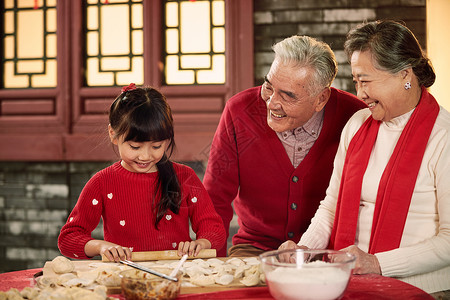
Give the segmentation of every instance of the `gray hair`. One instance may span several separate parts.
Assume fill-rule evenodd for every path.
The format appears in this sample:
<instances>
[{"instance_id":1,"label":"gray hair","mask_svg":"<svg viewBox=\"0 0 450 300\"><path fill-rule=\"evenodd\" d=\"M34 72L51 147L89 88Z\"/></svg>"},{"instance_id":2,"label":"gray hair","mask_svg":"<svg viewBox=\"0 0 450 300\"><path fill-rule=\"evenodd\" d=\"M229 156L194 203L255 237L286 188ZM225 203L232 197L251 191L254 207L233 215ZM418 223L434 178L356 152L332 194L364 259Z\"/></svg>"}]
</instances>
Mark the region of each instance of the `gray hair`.
<instances>
[{"instance_id":1,"label":"gray hair","mask_svg":"<svg viewBox=\"0 0 450 300\"><path fill-rule=\"evenodd\" d=\"M418 80L419 84L429 88L434 82L436 76L430 61L426 56L413 33L404 25L391 20L384 20L382 21L375 21L367 23L362 23L348 33L344 48L349 60L355 51L363 51L370 50L378 69L394 74L411 67Z\"/></svg>"},{"instance_id":2,"label":"gray hair","mask_svg":"<svg viewBox=\"0 0 450 300\"><path fill-rule=\"evenodd\" d=\"M315 79L310 84L309 91L311 95L317 93L321 88L330 87L337 73L338 68L335 56L329 45L324 42L319 41L311 37L295 35L287 38L275 44L272 48L275 53L275 59L279 59L284 63L297 63L299 67L311 67L314 71L313 78Z\"/></svg>"}]
</instances>

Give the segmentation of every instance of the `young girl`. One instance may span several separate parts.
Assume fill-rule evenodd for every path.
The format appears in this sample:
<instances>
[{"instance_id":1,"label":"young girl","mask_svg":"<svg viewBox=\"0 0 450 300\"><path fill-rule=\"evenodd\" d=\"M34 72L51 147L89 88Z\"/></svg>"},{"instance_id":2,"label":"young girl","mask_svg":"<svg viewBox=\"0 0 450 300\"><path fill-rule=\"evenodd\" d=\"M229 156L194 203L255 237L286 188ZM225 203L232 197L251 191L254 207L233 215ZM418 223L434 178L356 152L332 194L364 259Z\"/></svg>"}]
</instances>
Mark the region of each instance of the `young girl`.
<instances>
[{"instance_id":1,"label":"young girl","mask_svg":"<svg viewBox=\"0 0 450 300\"><path fill-rule=\"evenodd\" d=\"M198 177L191 168L169 161L174 148L174 138L173 121L170 108L164 96L154 88L136 88L133 83L123 89L121 93L110 106L108 131L112 144L117 145L121 160L95 174L88 182L81 193L77 203L60 233L58 243L61 253L68 257L84 259L103 254L110 260L131 259L131 251L143 251L177 249L180 256L184 254L197 255L201 249L217 248L225 242L225 232L221 218L215 211L211 200ZM91 233L98 225L101 216L103 218L104 240L96 240L91 237ZM191 241L189 233L189 220L198 239Z\"/></svg>"}]
</instances>

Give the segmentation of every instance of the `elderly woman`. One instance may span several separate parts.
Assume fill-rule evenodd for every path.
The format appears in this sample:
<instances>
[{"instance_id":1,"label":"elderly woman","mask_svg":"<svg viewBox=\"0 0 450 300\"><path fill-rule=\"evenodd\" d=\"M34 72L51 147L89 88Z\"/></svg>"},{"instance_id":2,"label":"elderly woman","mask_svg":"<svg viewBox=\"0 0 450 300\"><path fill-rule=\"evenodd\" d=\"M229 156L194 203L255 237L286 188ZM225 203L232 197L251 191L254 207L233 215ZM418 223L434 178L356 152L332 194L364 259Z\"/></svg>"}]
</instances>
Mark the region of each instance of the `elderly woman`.
<instances>
[{"instance_id":1,"label":"elderly woman","mask_svg":"<svg viewBox=\"0 0 450 300\"><path fill-rule=\"evenodd\" d=\"M434 71L416 39L410 30L401 24L391 21L378 21L360 25L348 33L345 49L350 61L358 98L364 101L369 107L354 114L343 130L327 194L298 245L314 248L328 248L340 249L355 254L357 258L354 272L358 274L375 273L398 278L431 293L450 290L450 114L440 106L426 88L432 85L435 79ZM281 244L280 249L299 247L291 240Z\"/></svg>"}]
</instances>

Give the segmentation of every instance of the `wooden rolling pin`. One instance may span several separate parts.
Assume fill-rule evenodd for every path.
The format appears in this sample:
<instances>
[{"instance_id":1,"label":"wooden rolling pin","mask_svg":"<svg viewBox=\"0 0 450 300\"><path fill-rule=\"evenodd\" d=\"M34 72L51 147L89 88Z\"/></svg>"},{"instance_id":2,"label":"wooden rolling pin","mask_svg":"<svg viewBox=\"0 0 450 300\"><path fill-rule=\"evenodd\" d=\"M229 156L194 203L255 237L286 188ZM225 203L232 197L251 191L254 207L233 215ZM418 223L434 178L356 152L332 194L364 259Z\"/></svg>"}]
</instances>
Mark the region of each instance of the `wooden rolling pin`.
<instances>
[{"instance_id":1,"label":"wooden rolling pin","mask_svg":"<svg viewBox=\"0 0 450 300\"><path fill-rule=\"evenodd\" d=\"M182 258L177 254L177 250L166 250L164 251L150 251L136 252L132 252L132 256L131 261L141 261L164 260L177 260ZM216 257L216 249L202 249L197 256L189 256L188 259L205 258L209 258ZM105 262L109 261L106 256L102 255L102 261Z\"/></svg>"}]
</instances>

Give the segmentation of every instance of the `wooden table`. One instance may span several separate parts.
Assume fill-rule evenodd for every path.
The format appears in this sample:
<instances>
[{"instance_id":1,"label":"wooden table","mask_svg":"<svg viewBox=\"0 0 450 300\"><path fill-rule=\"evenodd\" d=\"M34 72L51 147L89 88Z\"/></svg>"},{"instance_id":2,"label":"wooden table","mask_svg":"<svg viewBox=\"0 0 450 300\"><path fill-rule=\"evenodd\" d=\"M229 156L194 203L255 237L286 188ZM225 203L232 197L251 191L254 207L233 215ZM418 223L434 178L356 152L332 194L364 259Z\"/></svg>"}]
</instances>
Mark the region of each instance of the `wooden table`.
<instances>
[{"instance_id":1,"label":"wooden table","mask_svg":"<svg viewBox=\"0 0 450 300\"><path fill-rule=\"evenodd\" d=\"M347 290L341 300L359 299L363 300L400 299L413 299L434 300L431 296L420 289L396 279L377 275L353 275L350 280ZM180 295L178 299L236 299L275 299L271 296L267 287L257 287L255 288L243 288L234 290L195 294L186 294ZM0 274L0 291L6 291L13 287L21 290L27 286L31 287L35 285L34 275L43 270L40 268L4 273ZM120 295L109 295L112 297L120 299L125 299Z\"/></svg>"}]
</instances>

